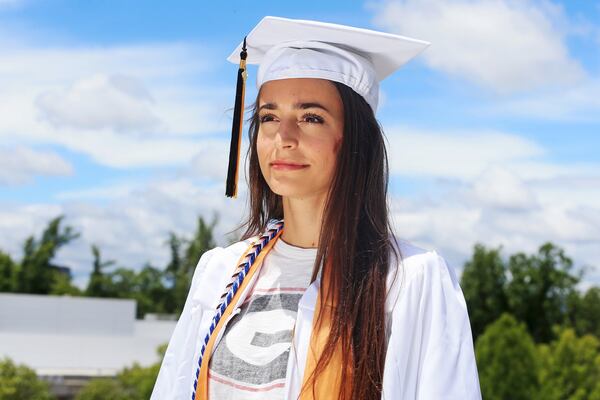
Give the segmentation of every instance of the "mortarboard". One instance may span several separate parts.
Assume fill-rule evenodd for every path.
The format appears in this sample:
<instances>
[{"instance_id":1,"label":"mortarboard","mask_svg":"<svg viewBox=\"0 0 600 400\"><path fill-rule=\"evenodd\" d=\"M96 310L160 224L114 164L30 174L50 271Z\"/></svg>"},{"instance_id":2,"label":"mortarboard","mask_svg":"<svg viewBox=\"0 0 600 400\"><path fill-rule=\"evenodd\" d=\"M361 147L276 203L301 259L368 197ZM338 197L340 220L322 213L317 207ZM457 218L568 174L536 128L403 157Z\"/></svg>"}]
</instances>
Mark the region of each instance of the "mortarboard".
<instances>
[{"instance_id":1,"label":"mortarboard","mask_svg":"<svg viewBox=\"0 0 600 400\"><path fill-rule=\"evenodd\" d=\"M227 197L236 197L243 116L246 73L246 64L258 64L257 79L257 86L259 90L263 83L273 80L293 78L321 78L343 83L350 87L365 99L375 113L377 109L379 93L379 82L425 49L429 44L428 42L392 34L349 26L315 21L291 19L267 16L262 19L228 58L231 63L239 64L226 190Z\"/></svg>"}]
</instances>

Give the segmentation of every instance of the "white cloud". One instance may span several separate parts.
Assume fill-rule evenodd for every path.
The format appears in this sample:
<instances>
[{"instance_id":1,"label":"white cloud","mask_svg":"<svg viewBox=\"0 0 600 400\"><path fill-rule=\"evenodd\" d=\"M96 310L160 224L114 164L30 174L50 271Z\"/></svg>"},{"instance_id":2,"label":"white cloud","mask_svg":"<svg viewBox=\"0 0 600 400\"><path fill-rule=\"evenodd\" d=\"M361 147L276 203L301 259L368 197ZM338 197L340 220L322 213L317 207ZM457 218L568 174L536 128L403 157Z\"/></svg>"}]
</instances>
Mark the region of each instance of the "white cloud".
<instances>
[{"instance_id":1,"label":"white cloud","mask_svg":"<svg viewBox=\"0 0 600 400\"><path fill-rule=\"evenodd\" d=\"M94 206L80 202L65 203L65 210L72 224L83 232L80 246L72 246L60 254L65 263L84 266L81 271L89 270L89 254L85 250L92 243L98 244L108 258L112 258L131 268L139 268L144 262L149 261L154 265L162 267L168 262L168 249L165 244L170 230L189 237L193 233L198 216L202 215L210 221L214 212L218 212L222 218L216 233L219 243L226 244L226 230L232 228L237 223L245 202L225 199L222 190L222 185L203 187L186 178L154 181L122 197L114 199L104 206Z\"/></svg>"},{"instance_id":2,"label":"white cloud","mask_svg":"<svg viewBox=\"0 0 600 400\"><path fill-rule=\"evenodd\" d=\"M87 130L110 129L120 132L130 132L145 133L154 131L160 127L160 122L152 110L153 98L143 84L135 78L123 75L97 75L78 81L66 90L51 90L43 92L37 97L35 103L45 119L57 128L68 127Z\"/></svg>"},{"instance_id":3,"label":"white cloud","mask_svg":"<svg viewBox=\"0 0 600 400\"><path fill-rule=\"evenodd\" d=\"M203 177L215 180L221 182L225 182L228 167L229 147L230 145L229 141L204 141L198 146L200 151L192 158L189 174L196 177ZM245 157L248 147L246 141L243 141L240 151L240 168L244 168Z\"/></svg>"},{"instance_id":4,"label":"white cloud","mask_svg":"<svg viewBox=\"0 0 600 400\"><path fill-rule=\"evenodd\" d=\"M517 135L502 132L488 131L460 131L450 132L421 130L400 126L391 126L385 130L389 143L390 170L392 174L396 174L416 176L431 176L463 180L472 179L479 175L491 165L526 160L540 156L544 154L544 149L538 144Z\"/></svg>"},{"instance_id":5,"label":"white cloud","mask_svg":"<svg viewBox=\"0 0 600 400\"><path fill-rule=\"evenodd\" d=\"M586 75L578 62L570 57L564 38L567 33L565 18L561 9L544 1L483 0L479 1L457 0L396 0L371 5L375 12L374 20L377 25L389 31L430 41L432 45L422 54L427 66L462 78L502 93L525 90L545 86L555 86L570 85L581 80Z\"/></svg>"},{"instance_id":6,"label":"white cloud","mask_svg":"<svg viewBox=\"0 0 600 400\"><path fill-rule=\"evenodd\" d=\"M541 144L518 135L505 132L484 130L438 131L423 130L397 125L385 129L389 144L388 153L391 174L406 176L430 178L441 178L466 182L471 182L489 169L497 166L507 169L512 174L520 179L530 180L537 179L547 180L562 176L578 177L583 176L600 176L600 163L571 163L563 165L548 161L549 155Z\"/></svg>"},{"instance_id":7,"label":"white cloud","mask_svg":"<svg viewBox=\"0 0 600 400\"><path fill-rule=\"evenodd\" d=\"M529 185L539 194L539 201L546 205L555 204L567 208L578 208L591 210L597 207L600 202L600 174L596 173L595 175L583 175L579 176L575 175L558 176L548 179L530 181Z\"/></svg>"},{"instance_id":8,"label":"white cloud","mask_svg":"<svg viewBox=\"0 0 600 400\"><path fill-rule=\"evenodd\" d=\"M63 208L57 204L41 203L30 205L17 205L3 204L0 208L0 250L7 252L16 259L20 259L22 255L22 244L26 238L35 233L39 234L41 229L46 225L49 220L61 214Z\"/></svg>"},{"instance_id":9,"label":"white cloud","mask_svg":"<svg viewBox=\"0 0 600 400\"><path fill-rule=\"evenodd\" d=\"M76 46L66 47L36 44L31 39L27 42L14 42L0 53L0 82L4 88L21 87L28 82L37 87L52 87L57 84L70 83L99 73L108 74L122 74L135 77L143 82L162 83L172 83L173 79L195 77L199 74L208 70L211 50L197 45L182 43L161 43L138 45L126 45L106 47L92 47ZM2 30L1 34L11 36L11 31ZM206 57L198 57L198 54L206 54Z\"/></svg>"},{"instance_id":10,"label":"white cloud","mask_svg":"<svg viewBox=\"0 0 600 400\"><path fill-rule=\"evenodd\" d=\"M9 147L0 147L0 184L15 185L29 183L36 176L67 176L73 174L73 168L70 163L54 152L46 151L36 150L22 146L13 146Z\"/></svg>"},{"instance_id":11,"label":"white cloud","mask_svg":"<svg viewBox=\"0 0 600 400\"><path fill-rule=\"evenodd\" d=\"M61 191L53 197L56 199L62 201L73 201L80 200L78 201L86 200L90 201L107 200L112 200L125 197L130 195L140 188L140 183L136 182L122 182L118 183L110 184L100 186L96 186L89 188Z\"/></svg>"},{"instance_id":12,"label":"white cloud","mask_svg":"<svg viewBox=\"0 0 600 400\"><path fill-rule=\"evenodd\" d=\"M438 132L418 131L405 127L394 127L389 132L391 173L403 177L418 178L430 184L418 193L402 198L393 198L392 207L395 225L400 236L430 248L438 248L459 269L472 252L473 243L480 242L492 246L504 245L506 255L518 251L535 252L542 243L551 241L566 249L578 267L585 265L598 265L600 242L600 163L571 163L562 165L548 161L549 153L538 143L513 134L497 132ZM591 270L584 285L600 284L600 270Z\"/></svg>"},{"instance_id":13,"label":"white cloud","mask_svg":"<svg viewBox=\"0 0 600 400\"><path fill-rule=\"evenodd\" d=\"M195 45L178 43L131 46L62 48L25 43L0 43L0 108L2 115L0 122L0 140L15 144L56 145L87 155L103 165L114 167L184 166L198 150L198 140L206 135L226 131L230 121L227 111L231 106L229 93L209 78L206 73L211 67L211 50ZM11 37L10 32L0 30L0 36L7 34Z\"/></svg>"},{"instance_id":14,"label":"white cloud","mask_svg":"<svg viewBox=\"0 0 600 400\"><path fill-rule=\"evenodd\" d=\"M125 136L109 130L105 131L85 132L69 129L62 129L55 134L54 139L68 149L88 154L93 160L102 165L117 168L156 167L180 166L186 164L198 150L202 142L199 138L144 137Z\"/></svg>"},{"instance_id":15,"label":"white cloud","mask_svg":"<svg viewBox=\"0 0 600 400\"><path fill-rule=\"evenodd\" d=\"M473 186L473 194L477 202L480 206L512 210L528 210L537 205L537 201L531 189L518 177L509 171L496 166L485 171L480 178L476 180Z\"/></svg>"},{"instance_id":16,"label":"white cloud","mask_svg":"<svg viewBox=\"0 0 600 400\"><path fill-rule=\"evenodd\" d=\"M600 120L600 80L594 79L572 87L559 90L554 89L539 91L505 100L502 100L495 104L486 108L482 108L482 112L528 118L541 119L553 121L567 121L596 122Z\"/></svg>"},{"instance_id":17,"label":"white cloud","mask_svg":"<svg viewBox=\"0 0 600 400\"><path fill-rule=\"evenodd\" d=\"M566 204L559 199L555 201L527 182L520 182L516 190L501 186L498 176L510 177L512 173L498 169L492 173L486 173L467 186L457 186L442 194L424 193L412 198L395 198L392 202L394 224L400 236L428 248L436 248L451 261L454 267L460 270L465 260L471 256L473 243L482 243L488 246L503 246L505 255L521 252L534 253L542 243L550 241L564 248L574 260L577 268L587 265L598 266L598 249L600 245L600 194L581 189L578 196L593 196L594 206L582 206L574 203ZM600 270L590 270L583 285L600 284ZM483 187L491 188L482 200ZM564 189L563 197L573 193L571 189ZM492 197L499 192L498 199Z\"/></svg>"},{"instance_id":18,"label":"white cloud","mask_svg":"<svg viewBox=\"0 0 600 400\"><path fill-rule=\"evenodd\" d=\"M163 267L168 258L168 250L164 243L170 230L189 236L193 231L199 214L211 219L214 211L220 212L222 220L216 231L218 242L227 244L227 230L234 228L245 206L243 189L238 200L225 199L222 178L226 169L227 142L207 135L229 131L231 100L229 91L223 89L209 74L213 57L210 49L191 44L179 43L100 47L58 47L33 41L23 42L20 35L13 35L0 27L0 111L0 140L11 148L0 161L0 166L23 170L25 161L33 165L27 171L46 174L68 172L65 162L49 152L17 152L18 158L12 149L50 144L85 154L102 165L118 168L153 167L177 167L177 171L161 172L147 182L118 181L111 184L91 182L90 187L61 192L51 200L61 202L57 205L43 200L26 205L4 203L0 209L0 247L18 259L21 255L21 245L27 236L40 233L50 219L61 214L67 215L65 221L83 235L58 253L57 262L72 267L79 283L84 281L91 268L90 244L99 244L105 258L117 260L120 265L137 268L147 261ZM6 168L7 176L13 179L17 176Z\"/></svg>"}]
</instances>

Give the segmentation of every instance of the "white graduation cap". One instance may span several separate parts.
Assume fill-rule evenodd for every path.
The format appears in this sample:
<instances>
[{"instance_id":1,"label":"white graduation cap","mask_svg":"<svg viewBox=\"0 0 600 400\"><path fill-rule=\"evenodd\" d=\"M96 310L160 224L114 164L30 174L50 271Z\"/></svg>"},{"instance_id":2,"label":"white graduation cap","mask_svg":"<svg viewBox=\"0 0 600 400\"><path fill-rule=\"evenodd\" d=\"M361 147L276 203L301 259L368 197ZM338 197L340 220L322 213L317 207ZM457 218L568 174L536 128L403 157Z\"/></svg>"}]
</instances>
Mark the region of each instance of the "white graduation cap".
<instances>
[{"instance_id":1,"label":"white graduation cap","mask_svg":"<svg viewBox=\"0 0 600 400\"><path fill-rule=\"evenodd\" d=\"M229 61L240 65L238 77L226 193L228 197L236 197L237 182L246 72L246 64L258 64L257 83L258 90L267 81L292 78L320 78L343 83L351 88L365 99L375 113L377 109L379 94L379 82L385 78L429 46L428 42L397 35L349 26L306 20L300 20L268 16L263 18L238 46L228 58Z\"/></svg>"}]
</instances>

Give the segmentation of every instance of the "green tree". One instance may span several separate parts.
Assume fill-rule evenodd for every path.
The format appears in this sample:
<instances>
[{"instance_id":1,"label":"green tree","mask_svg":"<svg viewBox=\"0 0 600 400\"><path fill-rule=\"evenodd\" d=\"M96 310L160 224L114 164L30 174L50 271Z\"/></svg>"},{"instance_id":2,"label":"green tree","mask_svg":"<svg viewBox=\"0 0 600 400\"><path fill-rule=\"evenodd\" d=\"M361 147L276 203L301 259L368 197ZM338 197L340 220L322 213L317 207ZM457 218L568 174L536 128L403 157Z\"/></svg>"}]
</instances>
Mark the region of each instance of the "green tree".
<instances>
[{"instance_id":1,"label":"green tree","mask_svg":"<svg viewBox=\"0 0 600 400\"><path fill-rule=\"evenodd\" d=\"M0 361L0 400L48 400L53 399L48 386L46 383L38 379L34 371L26 366L14 364L10 359L6 358Z\"/></svg>"},{"instance_id":2,"label":"green tree","mask_svg":"<svg viewBox=\"0 0 600 400\"><path fill-rule=\"evenodd\" d=\"M76 400L132 400L129 393L126 392L122 385L118 380L109 378L97 378L99 379L94 379L88 382L76 396Z\"/></svg>"},{"instance_id":3,"label":"green tree","mask_svg":"<svg viewBox=\"0 0 600 400\"><path fill-rule=\"evenodd\" d=\"M183 267L185 272L191 277L200 258L205 252L215 247L216 245L214 238L214 229L218 222L218 217L215 215L210 223L206 222L203 217L199 217L196 230L192 239L188 243L183 260Z\"/></svg>"},{"instance_id":4,"label":"green tree","mask_svg":"<svg viewBox=\"0 0 600 400\"><path fill-rule=\"evenodd\" d=\"M167 241L167 245L169 246L170 254L170 260L165 269L166 272L173 275L184 269L183 264L184 262L182 254L182 245L184 244L185 240L173 232L169 232L169 238Z\"/></svg>"},{"instance_id":5,"label":"green tree","mask_svg":"<svg viewBox=\"0 0 600 400\"><path fill-rule=\"evenodd\" d=\"M118 380L125 389L126 392L130 393L129 400L145 400L150 398L160 367L160 364L154 364L148 367L142 367L135 363L134 366L123 370L117 377Z\"/></svg>"},{"instance_id":6,"label":"green tree","mask_svg":"<svg viewBox=\"0 0 600 400\"><path fill-rule=\"evenodd\" d=\"M50 293L56 274L61 269L57 266L52 264L52 260L60 248L79 236L71 227L67 226L63 228L61 224L64 217L60 216L51 220L43 232L39 241L32 236L26 239L24 246L24 254L18 276L17 285L17 291L25 293L46 294Z\"/></svg>"},{"instance_id":7,"label":"green tree","mask_svg":"<svg viewBox=\"0 0 600 400\"><path fill-rule=\"evenodd\" d=\"M187 273L185 272L183 251L182 248L186 241L184 238L180 237L173 232L170 232L167 244L169 246L170 254L170 260L164 271L164 276L169 285L169 289L164 299L164 308L166 313L175 313L180 303L181 287L185 288L188 284Z\"/></svg>"},{"instance_id":8,"label":"green tree","mask_svg":"<svg viewBox=\"0 0 600 400\"><path fill-rule=\"evenodd\" d=\"M107 287L108 297L123 298L133 298L136 292L136 272L130 269L124 267L120 267L108 274L108 282Z\"/></svg>"},{"instance_id":9,"label":"green tree","mask_svg":"<svg viewBox=\"0 0 600 400\"><path fill-rule=\"evenodd\" d=\"M106 297L135 299L137 303L137 307L136 314L137 318L143 318L146 313L151 312L156 312L160 313L165 312L164 308L165 298L169 296L169 291L163 284L163 272L147 263L143 269L139 272L124 267L120 267L105 276L104 290L106 291Z\"/></svg>"},{"instance_id":10,"label":"green tree","mask_svg":"<svg viewBox=\"0 0 600 400\"><path fill-rule=\"evenodd\" d=\"M108 267L114 264L114 261L102 261L100 250L96 245L92 245L91 248L94 260L93 263L93 269L85 292L87 296L94 297L108 297L110 294L109 289L110 283L103 270Z\"/></svg>"},{"instance_id":11,"label":"green tree","mask_svg":"<svg viewBox=\"0 0 600 400\"><path fill-rule=\"evenodd\" d=\"M482 244L475 244L472 258L465 263L461 278L461 286L467 303L474 341L483 332L486 326L497 319L502 313L507 311L507 301L505 293L506 277L506 267L500 255L501 248L488 250Z\"/></svg>"},{"instance_id":12,"label":"green tree","mask_svg":"<svg viewBox=\"0 0 600 400\"><path fill-rule=\"evenodd\" d=\"M160 361L150 366L145 367L135 364L130 368L126 368L119 372L114 379L96 379L89 382L76 397L76 400L146 400L150 398L160 367ZM162 360L167 345L162 345L156 350Z\"/></svg>"},{"instance_id":13,"label":"green tree","mask_svg":"<svg viewBox=\"0 0 600 400\"><path fill-rule=\"evenodd\" d=\"M17 270L17 266L9 255L1 251L0 252L0 292L11 292L15 291L16 287L16 282L15 278Z\"/></svg>"},{"instance_id":14,"label":"green tree","mask_svg":"<svg viewBox=\"0 0 600 400\"><path fill-rule=\"evenodd\" d=\"M217 223L216 215L211 222L207 223L203 217L199 217L195 233L191 240L185 240L171 232L168 242L171 252L171 259L165 270L165 274L171 285L171 297L168 301L167 311L178 315L182 311L190 286L192 277L197 264L202 254L216 246L214 239L214 228Z\"/></svg>"},{"instance_id":15,"label":"green tree","mask_svg":"<svg viewBox=\"0 0 600 400\"><path fill-rule=\"evenodd\" d=\"M72 284L70 276L64 273L56 272L55 274L49 294L54 295L59 295L80 296L84 293L77 287Z\"/></svg>"},{"instance_id":16,"label":"green tree","mask_svg":"<svg viewBox=\"0 0 600 400\"><path fill-rule=\"evenodd\" d=\"M548 344L543 344L539 346L541 365L540 377L541 387L539 399L547 400L587 400L600 394L600 343L598 338L588 335L578 338L572 328L561 328L556 325L555 332L558 339Z\"/></svg>"},{"instance_id":17,"label":"green tree","mask_svg":"<svg viewBox=\"0 0 600 400\"><path fill-rule=\"evenodd\" d=\"M590 394L589 400L600 400L600 384L597 384L593 390Z\"/></svg>"},{"instance_id":18,"label":"green tree","mask_svg":"<svg viewBox=\"0 0 600 400\"><path fill-rule=\"evenodd\" d=\"M563 250L548 242L539 248L538 254L530 256L520 253L511 256L509 262L510 279L506 289L506 293L511 313L519 320L525 322L535 341L547 343L555 337L552 328L555 324L560 325L568 321L569 302L576 290L576 285L581 277L571 274L572 260L566 256Z\"/></svg>"},{"instance_id":19,"label":"green tree","mask_svg":"<svg viewBox=\"0 0 600 400\"><path fill-rule=\"evenodd\" d=\"M571 324L575 329L577 334L581 336L587 334L591 334L599 338L600 338L600 287L590 287L585 294L581 295L578 293L572 297L569 315L571 319Z\"/></svg>"},{"instance_id":20,"label":"green tree","mask_svg":"<svg viewBox=\"0 0 600 400\"><path fill-rule=\"evenodd\" d=\"M538 387L538 364L536 347L524 324L517 322L515 318L509 314L503 313L500 318L488 326L484 332L478 339L476 343L476 356L483 398L487 400L530 400L536 398Z\"/></svg>"},{"instance_id":21,"label":"green tree","mask_svg":"<svg viewBox=\"0 0 600 400\"><path fill-rule=\"evenodd\" d=\"M164 272L147 263L142 270L136 274L135 281L135 290L134 297L137 301L137 312L138 318L142 318L147 313L151 312L160 313L164 313L168 312L165 304L169 296L170 292L165 286L164 282Z\"/></svg>"}]
</instances>

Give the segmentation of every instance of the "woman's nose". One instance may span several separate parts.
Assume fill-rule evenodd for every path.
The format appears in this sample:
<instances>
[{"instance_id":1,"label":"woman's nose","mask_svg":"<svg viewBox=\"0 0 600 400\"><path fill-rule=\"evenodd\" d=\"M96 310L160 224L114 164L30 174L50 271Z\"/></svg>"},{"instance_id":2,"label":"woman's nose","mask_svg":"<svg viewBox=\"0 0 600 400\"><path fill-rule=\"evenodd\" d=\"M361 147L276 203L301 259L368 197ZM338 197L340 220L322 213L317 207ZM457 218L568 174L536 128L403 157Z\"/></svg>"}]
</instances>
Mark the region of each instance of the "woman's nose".
<instances>
[{"instance_id":1,"label":"woman's nose","mask_svg":"<svg viewBox=\"0 0 600 400\"><path fill-rule=\"evenodd\" d=\"M286 120L281 120L279 126L276 137L278 139L276 140L278 147L283 148L292 148L298 145L298 134L299 128L296 120L288 119Z\"/></svg>"}]
</instances>

